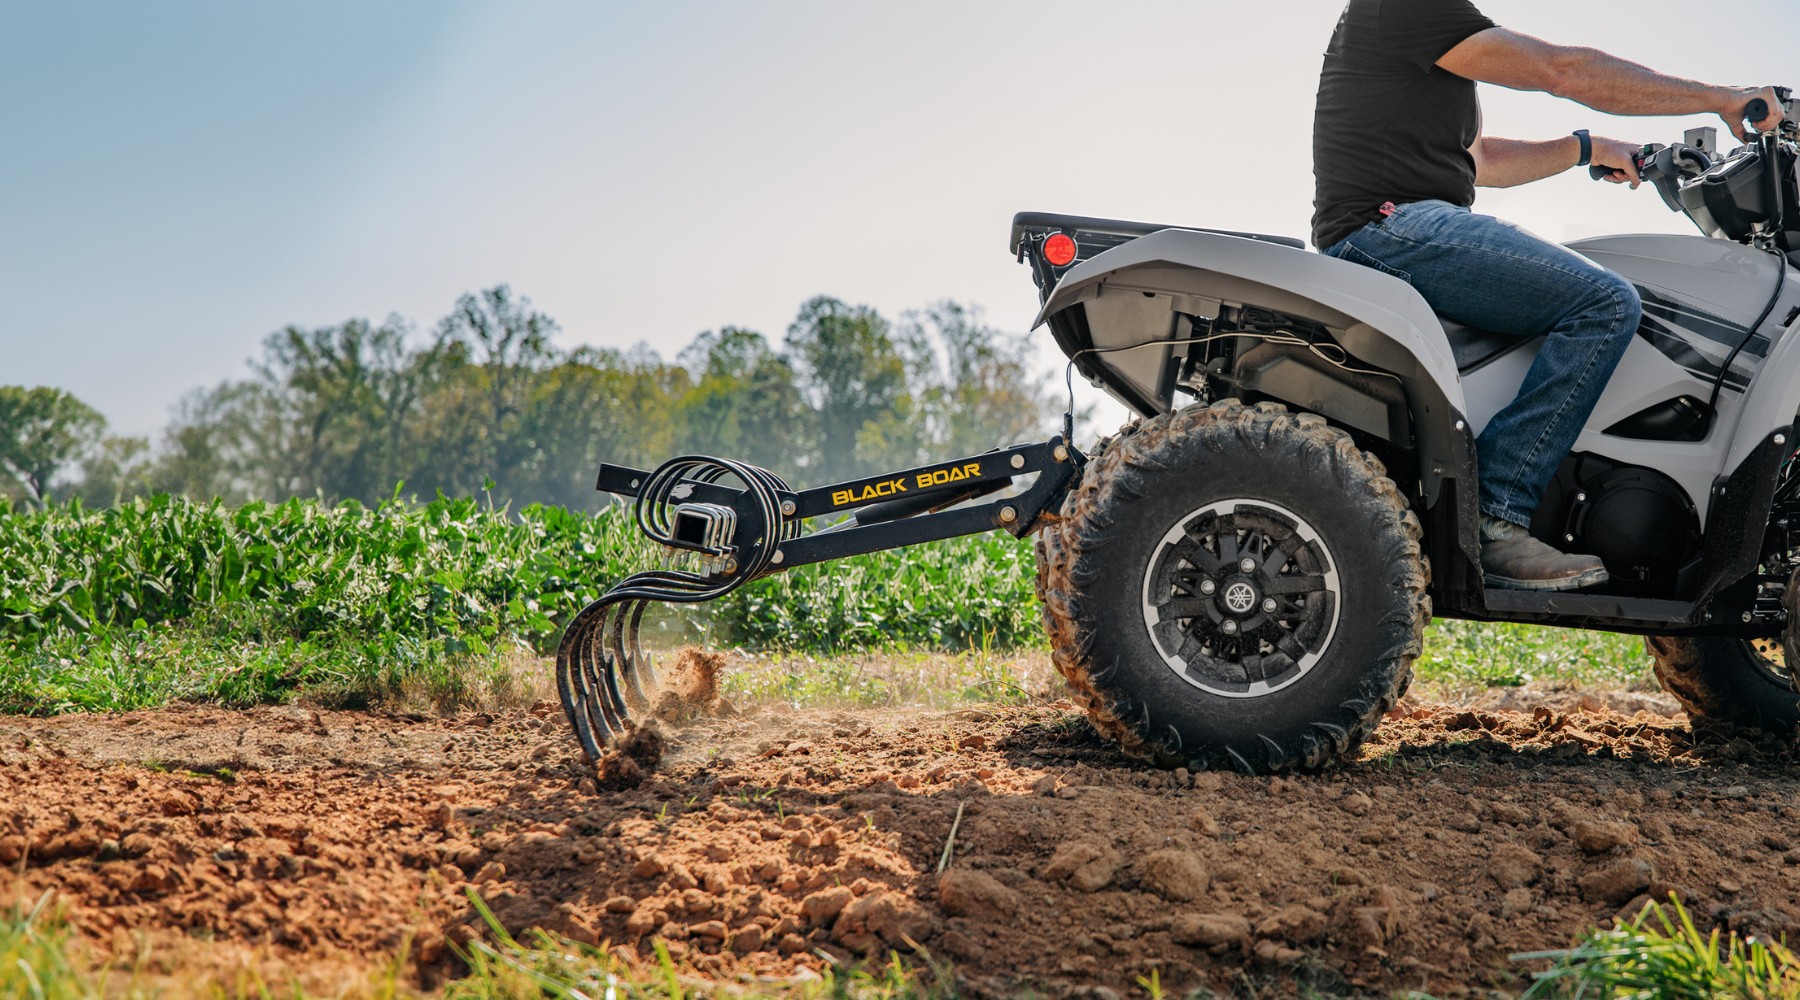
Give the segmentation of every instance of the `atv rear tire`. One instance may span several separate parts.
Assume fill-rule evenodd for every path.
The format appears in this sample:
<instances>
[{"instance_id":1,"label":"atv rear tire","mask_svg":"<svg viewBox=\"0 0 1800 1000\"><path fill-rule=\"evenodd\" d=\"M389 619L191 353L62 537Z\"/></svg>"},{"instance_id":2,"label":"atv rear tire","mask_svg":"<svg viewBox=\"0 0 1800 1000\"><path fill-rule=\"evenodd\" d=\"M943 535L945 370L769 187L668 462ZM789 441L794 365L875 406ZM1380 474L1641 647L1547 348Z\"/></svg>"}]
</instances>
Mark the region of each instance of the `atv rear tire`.
<instances>
[{"instance_id":1,"label":"atv rear tire","mask_svg":"<svg viewBox=\"0 0 1800 1000\"><path fill-rule=\"evenodd\" d=\"M1694 728L1725 726L1785 734L1800 724L1800 695L1794 693L1792 672L1783 663L1782 643L1738 639L1649 636L1644 641L1660 684L1684 707Z\"/></svg>"},{"instance_id":2,"label":"atv rear tire","mask_svg":"<svg viewBox=\"0 0 1800 1000\"><path fill-rule=\"evenodd\" d=\"M1126 752L1171 766L1263 773L1318 767L1355 750L1406 690L1430 612L1420 526L1378 461L1315 414L1293 415L1274 402L1248 408L1231 399L1165 415L1110 443L1092 463L1039 543L1039 589L1057 666L1098 731L1121 742Z\"/></svg>"}]
</instances>

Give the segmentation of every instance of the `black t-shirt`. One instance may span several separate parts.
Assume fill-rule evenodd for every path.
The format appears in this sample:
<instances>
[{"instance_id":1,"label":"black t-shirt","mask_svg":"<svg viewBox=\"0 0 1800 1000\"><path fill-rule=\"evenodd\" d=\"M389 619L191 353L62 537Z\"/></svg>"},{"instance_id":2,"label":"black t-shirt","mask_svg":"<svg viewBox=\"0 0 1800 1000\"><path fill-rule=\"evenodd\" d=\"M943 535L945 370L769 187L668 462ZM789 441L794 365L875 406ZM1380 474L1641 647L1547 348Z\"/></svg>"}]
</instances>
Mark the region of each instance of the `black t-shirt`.
<instances>
[{"instance_id":1,"label":"black t-shirt","mask_svg":"<svg viewBox=\"0 0 1800 1000\"><path fill-rule=\"evenodd\" d=\"M1349 0L1327 50L1317 98L1314 137L1316 191L1312 241L1320 248L1329 247L1380 216L1380 205L1436 199L1467 206L1474 201L1475 164L1468 148L1479 135L1480 115L1475 83L1436 66L1437 60L1468 37L1496 25L1466 0Z\"/></svg>"}]
</instances>

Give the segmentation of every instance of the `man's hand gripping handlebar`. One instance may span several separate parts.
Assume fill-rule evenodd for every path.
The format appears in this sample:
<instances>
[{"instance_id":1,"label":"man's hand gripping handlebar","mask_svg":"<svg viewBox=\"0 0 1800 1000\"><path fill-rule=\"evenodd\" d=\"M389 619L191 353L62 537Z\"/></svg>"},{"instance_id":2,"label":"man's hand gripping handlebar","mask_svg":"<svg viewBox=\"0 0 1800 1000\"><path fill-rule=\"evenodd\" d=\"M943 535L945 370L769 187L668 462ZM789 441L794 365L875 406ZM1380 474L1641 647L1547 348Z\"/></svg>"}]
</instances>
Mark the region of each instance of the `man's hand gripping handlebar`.
<instances>
[{"instance_id":1,"label":"man's hand gripping handlebar","mask_svg":"<svg viewBox=\"0 0 1800 1000\"><path fill-rule=\"evenodd\" d=\"M1640 185L1646 162L1664 147L1653 144L1636 147L1615 140L1594 138L1589 174L1595 180L1607 180L1614 183L1629 183L1634 189ZM1775 129L1785 120L1784 103L1789 95L1785 88L1771 87L1745 104L1736 123L1725 116L1733 131L1741 139L1754 140L1759 133Z\"/></svg>"}]
</instances>

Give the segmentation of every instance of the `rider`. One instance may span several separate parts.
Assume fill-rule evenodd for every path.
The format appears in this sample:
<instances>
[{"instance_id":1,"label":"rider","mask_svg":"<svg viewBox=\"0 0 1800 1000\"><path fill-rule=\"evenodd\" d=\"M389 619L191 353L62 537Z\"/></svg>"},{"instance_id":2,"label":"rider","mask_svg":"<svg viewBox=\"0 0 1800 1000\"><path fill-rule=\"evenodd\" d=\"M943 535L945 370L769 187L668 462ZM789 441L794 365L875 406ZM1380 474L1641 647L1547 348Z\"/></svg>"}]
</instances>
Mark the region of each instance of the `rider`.
<instances>
[{"instance_id":1,"label":"rider","mask_svg":"<svg viewBox=\"0 0 1800 1000\"><path fill-rule=\"evenodd\" d=\"M1313 137L1316 187L1313 242L1326 254L1387 272L1409 282L1436 311L1469 326L1505 334L1547 337L1514 400L1492 417L1478 439L1481 563L1489 586L1563 591L1606 581L1601 559L1563 553L1531 537L1526 527L1546 486L1577 437L1640 323L1640 303L1634 285L1587 259L1511 224L1470 211L1476 186L1511 187L1591 164L1610 169L1609 181L1639 186L1634 144L1587 135L1586 130L1542 142L1483 136L1475 82L1548 93L1615 115L1674 115L1715 111L1741 139L1741 114L1750 99L1766 99L1771 114L1755 126L1772 129L1783 117L1773 88L1718 87L1662 75L1597 50L1558 46L1497 26L1467 0L1349 0L1324 58Z\"/></svg>"}]
</instances>

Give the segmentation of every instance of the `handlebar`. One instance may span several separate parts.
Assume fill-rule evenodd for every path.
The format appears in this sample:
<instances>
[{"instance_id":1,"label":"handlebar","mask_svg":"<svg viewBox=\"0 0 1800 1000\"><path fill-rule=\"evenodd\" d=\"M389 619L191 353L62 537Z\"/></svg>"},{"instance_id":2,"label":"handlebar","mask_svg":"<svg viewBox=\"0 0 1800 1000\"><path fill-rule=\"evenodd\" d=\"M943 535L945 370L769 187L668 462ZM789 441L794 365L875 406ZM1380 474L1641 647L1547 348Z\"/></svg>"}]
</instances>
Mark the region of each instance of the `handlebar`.
<instances>
[{"instance_id":1,"label":"handlebar","mask_svg":"<svg viewBox=\"0 0 1800 1000\"><path fill-rule=\"evenodd\" d=\"M1770 115L1771 111L1781 112L1791 119L1781 126L1782 130L1791 134L1793 130L1792 115L1792 90L1784 87L1773 87L1778 106L1772 110L1768 102L1761 98L1754 98L1747 102L1742 113L1747 135L1753 135L1757 132L1756 125Z\"/></svg>"},{"instance_id":2,"label":"handlebar","mask_svg":"<svg viewBox=\"0 0 1800 1000\"><path fill-rule=\"evenodd\" d=\"M1741 115L1751 133L1755 132L1755 124L1769 117L1770 107L1766 100L1760 97L1752 99L1746 103ZM1662 147L1656 144L1642 146L1634 158L1634 165L1641 178L1648 162ZM1614 168L1594 164L1589 167L1590 177L1596 181L1604 180L1612 173ZM1788 100L1791 92L1784 88L1775 88L1778 98L1784 102Z\"/></svg>"},{"instance_id":3,"label":"handlebar","mask_svg":"<svg viewBox=\"0 0 1800 1000\"><path fill-rule=\"evenodd\" d=\"M1657 152L1650 144L1639 148L1633 159L1635 168L1641 177L1647 160ZM1597 164L1590 164L1589 169L1590 177L1597 182L1609 176L1616 168L1608 167Z\"/></svg>"}]
</instances>

